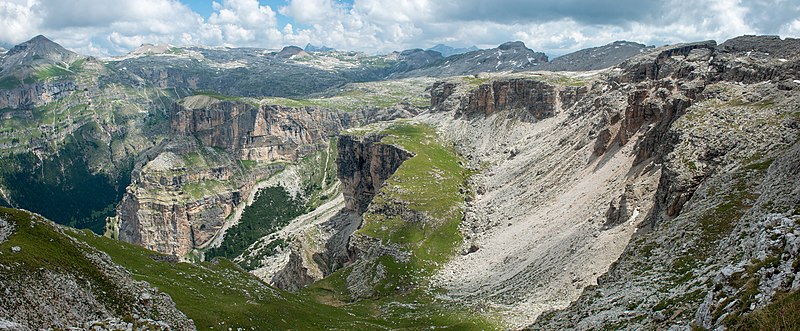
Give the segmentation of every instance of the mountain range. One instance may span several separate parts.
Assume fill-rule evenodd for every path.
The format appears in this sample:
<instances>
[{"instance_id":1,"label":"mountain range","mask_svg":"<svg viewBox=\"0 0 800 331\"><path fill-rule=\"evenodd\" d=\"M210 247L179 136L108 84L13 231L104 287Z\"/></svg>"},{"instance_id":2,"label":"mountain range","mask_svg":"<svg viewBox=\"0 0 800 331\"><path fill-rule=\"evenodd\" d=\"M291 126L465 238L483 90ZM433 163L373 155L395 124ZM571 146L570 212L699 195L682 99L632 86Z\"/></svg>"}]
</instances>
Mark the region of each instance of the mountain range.
<instances>
[{"instance_id":1,"label":"mountain range","mask_svg":"<svg viewBox=\"0 0 800 331\"><path fill-rule=\"evenodd\" d=\"M455 49L442 45L375 55L312 46L270 49L145 45L123 56L105 59L77 54L40 35L0 54L0 274L0 330L58 329L135 330L285 329L412 330L439 328L466 330L790 329L800 321L800 179L800 39L745 35L722 42L704 41L654 47L623 40L551 59L516 40L491 49Z\"/></svg>"}]
</instances>

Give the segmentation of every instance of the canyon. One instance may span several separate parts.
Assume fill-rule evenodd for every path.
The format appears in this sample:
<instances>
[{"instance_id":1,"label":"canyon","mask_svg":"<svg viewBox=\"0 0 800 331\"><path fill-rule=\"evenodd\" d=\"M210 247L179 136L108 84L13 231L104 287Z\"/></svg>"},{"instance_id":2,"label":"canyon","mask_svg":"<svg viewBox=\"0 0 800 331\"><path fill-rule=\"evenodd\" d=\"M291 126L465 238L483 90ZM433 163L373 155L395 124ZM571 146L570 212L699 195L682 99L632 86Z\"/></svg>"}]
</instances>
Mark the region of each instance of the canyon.
<instances>
[{"instance_id":1,"label":"canyon","mask_svg":"<svg viewBox=\"0 0 800 331\"><path fill-rule=\"evenodd\" d=\"M13 247L30 252L28 222L83 253L79 259L101 259L101 270L139 270L111 276L113 286L145 280L159 284L183 275L166 271L160 276L143 271L174 267L198 277L155 289L139 283L131 290L162 298L156 305L134 300L143 324L182 329L222 326L264 327L266 321L300 329L320 328L379 329L450 327L465 329L717 329L754 327L761 317L791 305L800 286L798 263L800 98L800 41L767 36L742 36L720 43L709 41L654 47L620 42L551 60L519 42L442 58L418 49L390 55L393 64L356 77L357 70L339 62L337 51L264 55L247 69L257 73L265 64L326 71L323 76L347 81L345 85L309 86L307 82L286 82L309 88L299 95L270 96L257 86L229 96L226 89L206 90L214 80L203 73L208 63L187 71L146 74L146 64L187 63L202 58L227 63L250 49L227 53L195 48L164 54L139 53L99 67L87 59L82 72L3 90L0 100L9 139L1 191L6 206L24 200L21 182L59 183L60 152L82 161L90 176L98 176L119 197L85 213L104 218L106 239L49 223L39 216L3 210L0 265L16 271L0 278L18 293L30 282L30 292L43 291L42 278L65 278L83 291L78 301L100 300L85 307L98 313L81 324L124 319L123 312L108 308L85 281L71 273L25 274L29 264ZM204 276L241 295L221 305L200 297L191 299L223 312L241 304L263 316L246 321L237 314L211 321L181 293L195 292ZM534 56L526 65L494 71L466 60L502 56ZM30 312L38 309L17 300L0 301L1 309ZM23 329L24 315L2 315L0 322ZM251 302L255 296L285 305L294 315L286 316L270 304ZM306 307L321 313L306 324L297 318ZM52 327L69 325L75 315L59 315ZM116 99L131 92L130 81L138 81L142 94ZM62 119L82 118L75 127L56 125ZM57 137L58 148L40 137ZM216 279L229 274L237 283ZM139 251L117 240L149 249Z\"/></svg>"}]
</instances>

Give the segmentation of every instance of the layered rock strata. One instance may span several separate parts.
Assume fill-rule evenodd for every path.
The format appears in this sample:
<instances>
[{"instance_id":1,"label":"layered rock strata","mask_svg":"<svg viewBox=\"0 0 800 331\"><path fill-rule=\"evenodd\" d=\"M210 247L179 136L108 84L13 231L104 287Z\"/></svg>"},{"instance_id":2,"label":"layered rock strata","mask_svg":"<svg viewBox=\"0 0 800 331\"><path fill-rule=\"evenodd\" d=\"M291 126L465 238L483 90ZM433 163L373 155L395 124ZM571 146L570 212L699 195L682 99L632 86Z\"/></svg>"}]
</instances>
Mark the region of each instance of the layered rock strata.
<instances>
[{"instance_id":1,"label":"layered rock strata","mask_svg":"<svg viewBox=\"0 0 800 331\"><path fill-rule=\"evenodd\" d=\"M368 136L340 135L338 144L339 152L337 161L338 165L338 176L343 186L343 192L345 204L345 209L360 214L367 210L369 204L382 185L397 169L405 160L413 156L413 154L395 145L381 144L382 135L378 134L366 135Z\"/></svg>"}]
</instances>

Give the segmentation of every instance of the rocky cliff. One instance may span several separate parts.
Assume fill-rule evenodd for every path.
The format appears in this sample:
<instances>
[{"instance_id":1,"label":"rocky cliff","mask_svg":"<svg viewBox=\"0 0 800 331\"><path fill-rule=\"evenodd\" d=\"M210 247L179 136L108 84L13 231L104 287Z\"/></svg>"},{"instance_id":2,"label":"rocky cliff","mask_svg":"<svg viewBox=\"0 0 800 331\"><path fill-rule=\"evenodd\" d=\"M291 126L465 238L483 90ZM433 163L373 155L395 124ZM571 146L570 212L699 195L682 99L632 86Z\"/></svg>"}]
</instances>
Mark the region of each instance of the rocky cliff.
<instances>
[{"instance_id":1,"label":"rocky cliff","mask_svg":"<svg viewBox=\"0 0 800 331\"><path fill-rule=\"evenodd\" d=\"M345 206L347 210L362 214L367 208L375 195L379 191L383 184L397 169L405 160L413 156L413 154L397 146L379 143L384 136L377 134L369 134L365 136L359 136L346 134L339 136L339 152L337 160L338 166L338 177L342 184Z\"/></svg>"},{"instance_id":2,"label":"rocky cliff","mask_svg":"<svg viewBox=\"0 0 800 331\"><path fill-rule=\"evenodd\" d=\"M227 226L226 221L237 209L253 188L256 182L282 169L281 165L260 164L248 169L227 153L203 146L193 137L175 139L160 148L151 161L146 155L132 175L132 181L117 209L118 234L120 239L160 252L184 257L194 249L208 245Z\"/></svg>"},{"instance_id":3,"label":"rocky cliff","mask_svg":"<svg viewBox=\"0 0 800 331\"><path fill-rule=\"evenodd\" d=\"M798 85L792 82L799 58L781 51L797 48L797 40L747 36L730 40L718 46L708 42L660 48L646 56L632 59L623 65L624 72L615 79L632 82L614 145L623 142L633 134L645 134L636 145L636 163L651 162L662 169L652 211L613 267L566 310L546 315L531 327L535 329L658 328L701 327L710 329L767 327L768 321L754 318L760 308L784 293L798 290L795 235L797 228L797 183L786 176L796 176L796 167L789 165L796 156L799 131L796 103Z\"/></svg>"},{"instance_id":4,"label":"rocky cliff","mask_svg":"<svg viewBox=\"0 0 800 331\"><path fill-rule=\"evenodd\" d=\"M197 95L182 100L176 104L170 119L170 129L174 136L169 143L154 149L139 161L138 171L134 171L133 182L117 209L120 238L165 253L184 256L194 249L219 245L227 228L235 224L257 182L284 168L276 162L295 162L318 151L326 149L330 139L344 129L361 123L413 114L395 107L344 112L316 107L295 108L271 105L258 105L246 100L222 100L211 96ZM295 195L298 188L286 188Z\"/></svg>"},{"instance_id":5,"label":"rocky cliff","mask_svg":"<svg viewBox=\"0 0 800 331\"><path fill-rule=\"evenodd\" d=\"M243 197L247 197L257 181L283 168L265 164L252 168L244 168L239 160L249 160L269 162L282 161L294 161L315 150L326 146L328 138L348 123L349 114L339 114L329 111L273 107L257 107L245 102L222 101L206 96L193 96L185 99L177 105L171 119L171 130L180 138L176 138L152 159L146 159L118 208L120 224L120 238L161 252L183 256L198 247L205 247L229 225L226 221L242 205Z\"/></svg>"},{"instance_id":6,"label":"rocky cliff","mask_svg":"<svg viewBox=\"0 0 800 331\"><path fill-rule=\"evenodd\" d=\"M384 184L404 161L414 155L396 145L381 143L385 135L374 132L363 135L346 131L337 140L336 167L338 180L342 194L305 215L291 221L288 226L260 240L255 244L237 260L244 261L258 260L259 267L254 270L255 274L280 288L292 291L298 291L307 286L354 262L358 257L351 244L351 236L361 226L363 214ZM282 242L287 244L285 248L276 249L268 247ZM276 250L270 254L263 254L268 250Z\"/></svg>"},{"instance_id":7,"label":"rocky cliff","mask_svg":"<svg viewBox=\"0 0 800 331\"><path fill-rule=\"evenodd\" d=\"M455 110L455 116L475 117L473 116L487 117L497 112L508 110L528 111L518 118L522 120L535 121L555 116L556 109L560 107L568 108L587 93L587 88L583 86L567 86L536 80L520 78L493 81L481 84L475 89L461 95L457 98L450 98L456 90L456 85L451 82L439 82L432 85L431 100L431 111L442 111Z\"/></svg>"},{"instance_id":8,"label":"rocky cliff","mask_svg":"<svg viewBox=\"0 0 800 331\"><path fill-rule=\"evenodd\" d=\"M73 81L58 81L60 82L23 84L9 89L0 90L0 109L6 108L11 109L22 109L29 110L41 105L61 99L70 92L77 90L77 84Z\"/></svg>"},{"instance_id":9,"label":"rocky cliff","mask_svg":"<svg viewBox=\"0 0 800 331\"><path fill-rule=\"evenodd\" d=\"M182 104L178 104L174 114L171 119L171 129L177 134L194 136L206 145L222 148L231 152L237 159L273 161L281 160L293 161L315 150L344 128L351 126L355 122L351 114L316 108L293 108L277 106L258 106L244 102L221 101L207 96L193 96L183 100Z\"/></svg>"}]
</instances>

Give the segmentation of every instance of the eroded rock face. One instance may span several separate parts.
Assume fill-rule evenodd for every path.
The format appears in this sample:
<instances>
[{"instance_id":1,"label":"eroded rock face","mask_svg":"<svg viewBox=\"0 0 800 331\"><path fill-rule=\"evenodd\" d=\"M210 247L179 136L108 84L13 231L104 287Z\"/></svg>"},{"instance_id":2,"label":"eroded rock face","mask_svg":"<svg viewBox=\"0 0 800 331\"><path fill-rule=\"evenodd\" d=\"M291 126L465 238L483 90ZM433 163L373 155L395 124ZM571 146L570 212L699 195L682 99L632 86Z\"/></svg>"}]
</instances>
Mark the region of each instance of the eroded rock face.
<instances>
[{"instance_id":1,"label":"eroded rock face","mask_svg":"<svg viewBox=\"0 0 800 331\"><path fill-rule=\"evenodd\" d=\"M338 149L339 155L337 160L338 168L338 176L342 184L345 203L345 208L350 211L354 211L360 214L366 210L375 195L383 184L397 169L405 160L414 155L398 146L378 143L384 137L378 134L362 137L345 134L339 137Z\"/></svg>"},{"instance_id":2,"label":"eroded rock face","mask_svg":"<svg viewBox=\"0 0 800 331\"><path fill-rule=\"evenodd\" d=\"M171 126L174 133L194 136L201 140L205 145L223 148L232 152L238 159L255 160L280 160L293 161L317 149L344 128L351 126L354 120L350 114L315 108L290 108L278 106L255 106L248 103L210 100L196 104L197 98L209 98L201 96L187 98L183 105L176 105L176 111L171 120Z\"/></svg>"},{"instance_id":3,"label":"eroded rock face","mask_svg":"<svg viewBox=\"0 0 800 331\"><path fill-rule=\"evenodd\" d=\"M258 169L248 177L237 176L242 170L236 161L197 146L191 139L181 143L173 142L165 147L153 160L147 161L133 172L133 180L117 209L117 214L120 221L119 239L144 246L149 249L168 254L183 256L196 247L206 245L224 225L224 220L233 213L242 200L243 192L249 192L257 179L280 170L280 166ZM181 156L198 150L204 153L196 156L202 160L203 164L191 164L192 159Z\"/></svg>"},{"instance_id":4,"label":"eroded rock face","mask_svg":"<svg viewBox=\"0 0 800 331\"><path fill-rule=\"evenodd\" d=\"M0 92L0 109L6 108L13 109L31 109L36 106L49 102L57 100L66 93L77 90L77 85L72 81L58 81L60 82L45 83L27 84L6 90L5 89Z\"/></svg>"},{"instance_id":5,"label":"eroded rock face","mask_svg":"<svg viewBox=\"0 0 800 331\"><path fill-rule=\"evenodd\" d=\"M317 108L290 108L270 105L258 106L246 102L224 101L201 95L186 98L176 106L170 122L174 137L167 143L152 150L140 162L132 176L133 180L117 210L120 223L119 238L164 253L184 256L195 248L207 246L222 235L232 215L254 188L256 182L282 169L282 165L265 165L274 161L295 161L314 152L327 147L329 140L345 128L359 124L410 116L418 111L412 108L399 106L382 109L357 111L349 113ZM265 161L253 169L245 169L237 160L250 160ZM382 174L381 161L374 161L378 177ZM380 153L373 157L377 160L389 157ZM386 152L390 153L390 147L375 147Z\"/></svg>"},{"instance_id":6,"label":"eroded rock face","mask_svg":"<svg viewBox=\"0 0 800 331\"><path fill-rule=\"evenodd\" d=\"M521 110L526 112L520 119L530 121L537 121L554 116L559 109L569 107L587 93L587 89L582 86L560 86L533 79L505 79L482 84L471 91L462 95L456 100L452 100L451 96L458 91L456 84L451 82L440 82L433 85L431 93L431 111L456 110L455 115L471 118L477 116L486 117L501 111L510 110Z\"/></svg>"}]
</instances>

